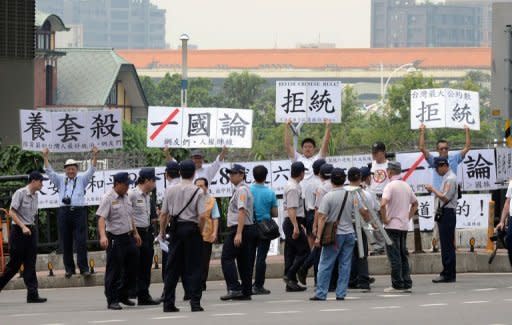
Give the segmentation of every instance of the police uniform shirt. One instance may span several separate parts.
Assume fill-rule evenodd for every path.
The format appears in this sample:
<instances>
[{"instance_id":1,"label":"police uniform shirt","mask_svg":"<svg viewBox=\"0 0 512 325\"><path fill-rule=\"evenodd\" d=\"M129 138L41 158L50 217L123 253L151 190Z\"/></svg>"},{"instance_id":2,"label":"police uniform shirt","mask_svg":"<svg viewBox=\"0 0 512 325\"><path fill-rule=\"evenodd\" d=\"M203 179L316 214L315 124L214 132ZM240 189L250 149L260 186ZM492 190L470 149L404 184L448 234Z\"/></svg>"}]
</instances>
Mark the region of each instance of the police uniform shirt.
<instances>
[{"instance_id":1,"label":"police uniform shirt","mask_svg":"<svg viewBox=\"0 0 512 325\"><path fill-rule=\"evenodd\" d=\"M244 225L253 225L253 208L254 200L251 192L249 187L242 182L236 186L235 190L229 204L228 212L227 217L227 221L228 227L234 226L238 225L238 218L239 210L243 208L246 214Z\"/></svg>"},{"instance_id":2,"label":"police uniform shirt","mask_svg":"<svg viewBox=\"0 0 512 325\"><path fill-rule=\"evenodd\" d=\"M133 209L135 226L139 228L146 228L150 226L150 193L145 193L141 190L139 186L135 188L129 190L128 195Z\"/></svg>"},{"instance_id":3,"label":"police uniform shirt","mask_svg":"<svg viewBox=\"0 0 512 325\"><path fill-rule=\"evenodd\" d=\"M441 190L446 197L449 201L445 203L441 201L436 197L437 202L438 201L436 206L440 206L445 208L449 208L456 209L457 205L458 195L457 180L456 176L451 169L443 176L441 187ZM445 185L449 184L449 189L444 193Z\"/></svg>"},{"instance_id":4,"label":"police uniform shirt","mask_svg":"<svg viewBox=\"0 0 512 325\"><path fill-rule=\"evenodd\" d=\"M286 213L286 217L288 217L288 208L296 208L296 218L304 218L304 201L302 198L302 191L300 185L295 179L291 178L286 184L284 189L283 202L283 206Z\"/></svg>"},{"instance_id":5,"label":"police uniform shirt","mask_svg":"<svg viewBox=\"0 0 512 325\"><path fill-rule=\"evenodd\" d=\"M330 180L325 180L322 184L322 185L317 188L315 195L315 208L319 208L321 203L324 196L333 189L333 186Z\"/></svg>"},{"instance_id":6,"label":"police uniform shirt","mask_svg":"<svg viewBox=\"0 0 512 325\"><path fill-rule=\"evenodd\" d=\"M106 231L115 235L119 235L127 233L133 230L132 225L133 211L131 202L128 196L129 195L119 196L113 188L111 191L105 194L95 214L104 218L106 225Z\"/></svg>"},{"instance_id":7,"label":"police uniform shirt","mask_svg":"<svg viewBox=\"0 0 512 325\"><path fill-rule=\"evenodd\" d=\"M30 193L28 186L18 189L14 194L11 201L11 208L17 211L17 215L21 222L25 225L33 225L35 221L35 217L37 213L38 207L38 196L37 192L33 194Z\"/></svg>"},{"instance_id":8,"label":"police uniform shirt","mask_svg":"<svg viewBox=\"0 0 512 325\"><path fill-rule=\"evenodd\" d=\"M322 185L322 179L315 175L309 179L302 182L301 186L303 190L303 196L305 200L305 205L307 210L314 210L315 208L316 196L316 192L318 188Z\"/></svg>"},{"instance_id":9,"label":"police uniform shirt","mask_svg":"<svg viewBox=\"0 0 512 325\"><path fill-rule=\"evenodd\" d=\"M206 197L203 191L193 184L191 180L182 180L179 184L173 186L166 191L162 205L162 213L172 216L179 213L183 209L193 196L197 189L199 189L191 202L179 216L178 222L192 222L199 223L199 216L206 212Z\"/></svg>"}]
</instances>

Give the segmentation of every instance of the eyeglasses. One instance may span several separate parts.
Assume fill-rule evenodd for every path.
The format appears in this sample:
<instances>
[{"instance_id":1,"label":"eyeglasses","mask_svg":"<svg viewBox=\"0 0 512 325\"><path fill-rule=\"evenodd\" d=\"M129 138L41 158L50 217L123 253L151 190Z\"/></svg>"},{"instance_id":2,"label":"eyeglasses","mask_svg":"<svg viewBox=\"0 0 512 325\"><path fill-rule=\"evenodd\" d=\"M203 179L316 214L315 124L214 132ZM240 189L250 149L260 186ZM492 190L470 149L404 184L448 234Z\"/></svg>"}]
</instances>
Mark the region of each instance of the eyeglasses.
<instances>
[{"instance_id":1,"label":"eyeglasses","mask_svg":"<svg viewBox=\"0 0 512 325\"><path fill-rule=\"evenodd\" d=\"M441 147L437 150L444 150L448 151L449 149L449 147Z\"/></svg>"}]
</instances>

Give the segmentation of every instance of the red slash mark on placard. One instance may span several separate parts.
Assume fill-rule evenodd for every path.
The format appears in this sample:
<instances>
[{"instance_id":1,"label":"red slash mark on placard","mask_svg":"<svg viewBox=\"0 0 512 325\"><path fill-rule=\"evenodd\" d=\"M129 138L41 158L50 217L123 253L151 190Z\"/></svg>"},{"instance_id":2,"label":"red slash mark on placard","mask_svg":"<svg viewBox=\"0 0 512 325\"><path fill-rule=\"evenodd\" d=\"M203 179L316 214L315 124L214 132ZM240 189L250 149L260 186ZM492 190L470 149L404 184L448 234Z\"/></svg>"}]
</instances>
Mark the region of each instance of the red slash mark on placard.
<instances>
[{"instance_id":1,"label":"red slash mark on placard","mask_svg":"<svg viewBox=\"0 0 512 325\"><path fill-rule=\"evenodd\" d=\"M412 174L422 162L425 158L423 154L420 155L420 156L408 170L405 175L404 175L402 179L405 181L409 178Z\"/></svg>"},{"instance_id":2,"label":"red slash mark on placard","mask_svg":"<svg viewBox=\"0 0 512 325\"><path fill-rule=\"evenodd\" d=\"M174 118L179 112L179 109L175 109L164 121L151 135L149 139L153 141L161 132Z\"/></svg>"}]
</instances>

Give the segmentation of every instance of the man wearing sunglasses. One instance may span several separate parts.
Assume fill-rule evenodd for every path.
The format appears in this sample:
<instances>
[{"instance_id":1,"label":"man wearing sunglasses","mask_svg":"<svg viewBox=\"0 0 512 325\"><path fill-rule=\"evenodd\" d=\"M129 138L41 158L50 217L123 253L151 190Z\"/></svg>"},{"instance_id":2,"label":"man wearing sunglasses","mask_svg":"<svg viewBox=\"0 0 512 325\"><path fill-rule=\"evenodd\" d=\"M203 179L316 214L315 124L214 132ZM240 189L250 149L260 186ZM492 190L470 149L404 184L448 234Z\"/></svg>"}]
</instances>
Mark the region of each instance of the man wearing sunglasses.
<instances>
[{"instance_id":1,"label":"man wearing sunglasses","mask_svg":"<svg viewBox=\"0 0 512 325\"><path fill-rule=\"evenodd\" d=\"M453 173L457 176L457 170L459 165L464 159L465 155L469 152L471 145L470 130L468 126L465 126L465 145L461 151L453 153L449 153L450 148L447 140L441 139L437 141L437 150L439 158L446 158ZM430 167L433 168L433 174L432 187L438 191L442 191L441 185L444 177L438 173L434 163L434 158L425 146L425 124L420 125L419 147ZM439 243L439 232L436 223L434 227L433 238ZM437 248L433 244L432 250L437 252Z\"/></svg>"}]
</instances>

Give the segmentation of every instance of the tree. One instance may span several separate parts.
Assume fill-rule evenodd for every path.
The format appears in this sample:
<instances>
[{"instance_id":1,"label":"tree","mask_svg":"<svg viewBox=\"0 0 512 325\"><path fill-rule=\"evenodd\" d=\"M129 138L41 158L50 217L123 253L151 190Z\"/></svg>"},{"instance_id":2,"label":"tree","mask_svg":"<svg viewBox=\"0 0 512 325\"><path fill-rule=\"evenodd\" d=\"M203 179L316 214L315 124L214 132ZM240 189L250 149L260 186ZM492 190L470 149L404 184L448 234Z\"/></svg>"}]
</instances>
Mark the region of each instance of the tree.
<instances>
[{"instance_id":1,"label":"tree","mask_svg":"<svg viewBox=\"0 0 512 325\"><path fill-rule=\"evenodd\" d=\"M257 75L245 71L241 73L232 72L224 82L222 92L222 97L224 102L224 106L232 108L247 108L254 104L259 96L261 96L263 90L262 86L265 84L265 80Z\"/></svg>"}]
</instances>

